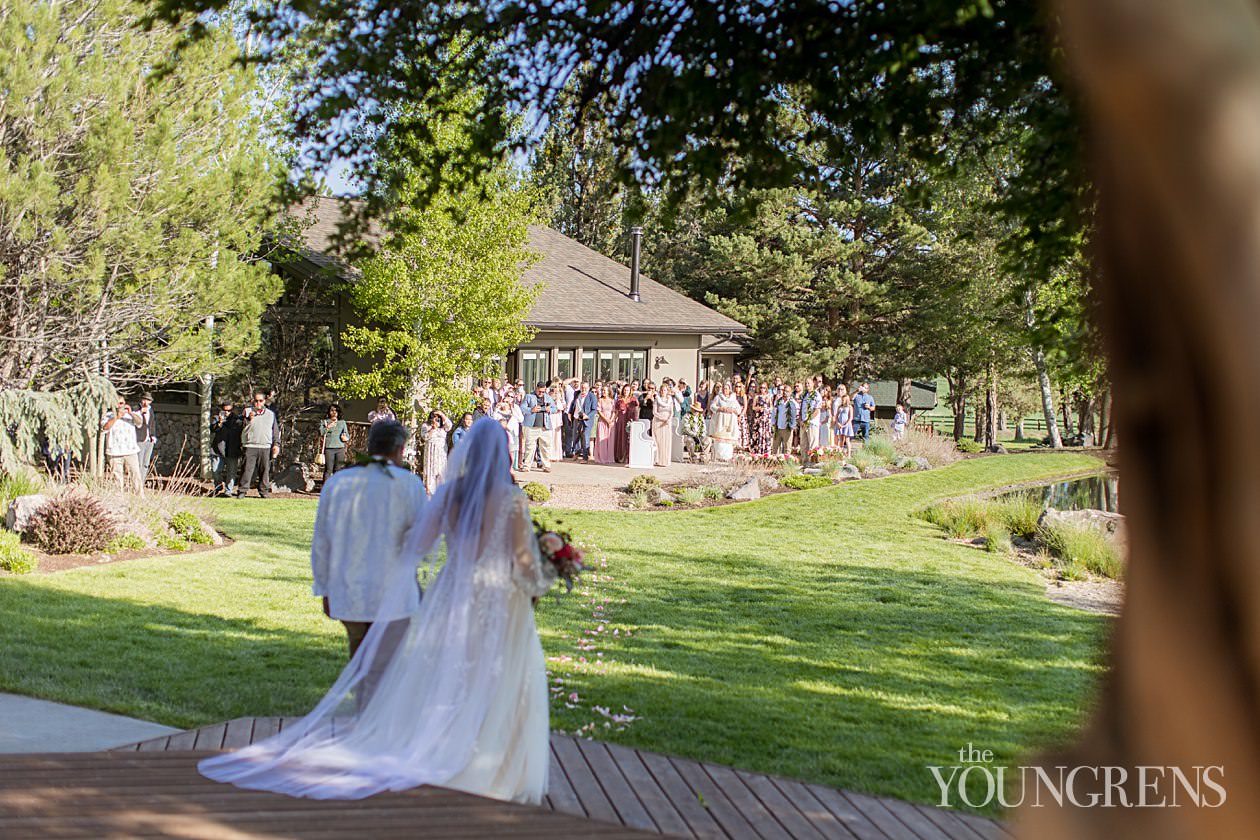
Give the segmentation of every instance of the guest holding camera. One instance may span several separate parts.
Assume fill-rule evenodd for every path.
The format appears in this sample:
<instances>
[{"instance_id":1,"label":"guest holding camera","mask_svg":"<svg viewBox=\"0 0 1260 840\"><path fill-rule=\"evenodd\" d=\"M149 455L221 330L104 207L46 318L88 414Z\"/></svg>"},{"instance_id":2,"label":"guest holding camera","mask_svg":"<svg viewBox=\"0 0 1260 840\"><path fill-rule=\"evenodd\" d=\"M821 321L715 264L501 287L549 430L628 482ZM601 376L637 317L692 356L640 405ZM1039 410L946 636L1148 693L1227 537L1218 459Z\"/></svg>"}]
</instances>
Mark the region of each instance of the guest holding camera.
<instances>
[{"instance_id":1,"label":"guest holding camera","mask_svg":"<svg viewBox=\"0 0 1260 840\"><path fill-rule=\"evenodd\" d=\"M252 405L245 410L242 443L244 451L244 469L237 497L242 498L247 494L257 472L259 481L259 496L266 499L270 493L270 474L271 462L279 453L280 433L276 414L266 406L266 395L260 391L254 394Z\"/></svg>"}]
</instances>

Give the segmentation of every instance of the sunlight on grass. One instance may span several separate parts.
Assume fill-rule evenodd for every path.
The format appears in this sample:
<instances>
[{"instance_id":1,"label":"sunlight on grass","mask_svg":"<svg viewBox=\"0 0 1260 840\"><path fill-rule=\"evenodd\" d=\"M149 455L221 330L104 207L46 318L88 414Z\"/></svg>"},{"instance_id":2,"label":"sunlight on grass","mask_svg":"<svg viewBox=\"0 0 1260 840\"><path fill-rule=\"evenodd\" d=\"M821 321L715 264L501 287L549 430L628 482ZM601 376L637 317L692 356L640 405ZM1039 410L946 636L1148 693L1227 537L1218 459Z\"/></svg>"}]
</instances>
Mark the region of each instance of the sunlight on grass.
<instances>
[{"instance_id":1,"label":"sunlight on grass","mask_svg":"<svg viewBox=\"0 0 1260 840\"><path fill-rule=\"evenodd\" d=\"M966 460L944 468L703 510L671 512L563 512L565 525L598 548L608 565L570 597L539 604L537 618L552 681L554 727L570 731L589 725L594 736L644 748L875 793L932 802L936 787L923 765L943 762L969 741L995 751L996 760L1012 763L1026 750L1064 740L1080 725L1102 666L1105 620L1048 602L1034 572L940 537L940 530L912 514L946 497L1097 468L1097 460L1078 454L1039 454ZM244 716L300 714L314 705L346 661L344 633L310 594L309 547L313 500L215 501L219 526L237 542L222 551L135 561L43 576L0 579L0 617L7 629L0 688L188 727ZM633 709L634 723L620 727L592 711Z\"/></svg>"}]
</instances>

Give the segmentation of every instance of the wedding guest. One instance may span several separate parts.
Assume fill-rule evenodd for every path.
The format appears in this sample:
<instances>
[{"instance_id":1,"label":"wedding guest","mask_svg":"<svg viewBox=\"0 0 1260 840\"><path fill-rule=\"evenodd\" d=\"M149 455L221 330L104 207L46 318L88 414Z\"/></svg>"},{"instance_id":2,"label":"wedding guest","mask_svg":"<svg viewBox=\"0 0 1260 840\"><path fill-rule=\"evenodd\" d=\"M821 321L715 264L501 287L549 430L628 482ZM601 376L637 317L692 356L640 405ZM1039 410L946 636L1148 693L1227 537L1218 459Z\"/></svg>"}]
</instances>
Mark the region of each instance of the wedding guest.
<instances>
[{"instance_id":1,"label":"wedding guest","mask_svg":"<svg viewBox=\"0 0 1260 840\"><path fill-rule=\"evenodd\" d=\"M324 456L324 481L326 482L330 476L346 464L346 447L349 441L348 427L341 415L340 406L334 403L329 406L326 413L326 418L321 421L321 443Z\"/></svg>"},{"instance_id":2,"label":"wedding guest","mask_svg":"<svg viewBox=\"0 0 1260 840\"><path fill-rule=\"evenodd\" d=\"M818 447L826 449L831 445L832 414L831 414L833 401L832 390L829 385L819 388L821 395L819 439Z\"/></svg>"},{"instance_id":3,"label":"wedding guest","mask_svg":"<svg viewBox=\"0 0 1260 840\"><path fill-rule=\"evenodd\" d=\"M869 385L866 381L859 384L857 395L852 397L854 437L861 437L864 443L869 439L870 426L876 406L874 401L869 392Z\"/></svg>"},{"instance_id":4,"label":"wedding guest","mask_svg":"<svg viewBox=\"0 0 1260 840\"><path fill-rule=\"evenodd\" d=\"M433 409L421 430L421 437L424 447L423 466L422 470L424 484L430 497L436 491L443 478L447 461L447 434L452 430L452 423L442 410Z\"/></svg>"},{"instance_id":5,"label":"wedding guest","mask_svg":"<svg viewBox=\"0 0 1260 840\"><path fill-rule=\"evenodd\" d=\"M461 441L471 428L475 419L477 419L472 412L465 412L461 417L459 423L451 433L450 438L450 448L453 450Z\"/></svg>"},{"instance_id":6,"label":"wedding guest","mask_svg":"<svg viewBox=\"0 0 1260 840\"><path fill-rule=\"evenodd\" d=\"M675 404L673 388L670 380L666 379L657 394L654 414L650 428L656 445L656 466L665 467L670 466L672 459L674 427L674 413L673 408Z\"/></svg>"},{"instance_id":7,"label":"wedding guest","mask_svg":"<svg viewBox=\"0 0 1260 840\"><path fill-rule=\"evenodd\" d=\"M139 494L143 495L143 479L139 465L139 447L137 433L140 423L139 415L133 411L125 399L120 397L117 403L115 411L107 413L101 424L102 431L106 433L105 451L111 472L121 491L129 487Z\"/></svg>"},{"instance_id":8,"label":"wedding guest","mask_svg":"<svg viewBox=\"0 0 1260 840\"><path fill-rule=\"evenodd\" d=\"M733 387L734 395L739 405L738 428L738 439L737 448L741 451L747 451L750 446L750 426L749 419L750 401L743 382L736 382Z\"/></svg>"},{"instance_id":9,"label":"wedding guest","mask_svg":"<svg viewBox=\"0 0 1260 840\"><path fill-rule=\"evenodd\" d=\"M797 407L790 394L786 389L781 389L774 403L773 412L773 437L772 454L790 454L792 450L792 435L798 423Z\"/></svg>"},{"instance_id":10,"label":"wedding guest","mask_svg":"<svg viewBox=\"0 0 1260 840\"><path fill-rule=\"evenodd\" d=\"M684 419L690 414L693 397L693 392L691 388L684 379L679 378L676 389L679 395L680 411L681 418Z\"/></svg>"},{"instance_id":11,"label":"wedding guest","mask_svg":"<svg viewBox=\"0 0 1260 840\"><path fill-rule=\"evenodd\" d=\"M378 398L376 409L368 413L368 423L373 424L384 421L390 421L397 422L397 418L393 410L389 407L387 398L383 396Z\"/></svg>"},{"instance_id":12,"label":"wedding guest","mask_svg":"<svg viewBox=\"0 0 1260 840\"><path fill-rule=\"evenodd\" d=\"M549 388L548 392L553 401L554 406L551 411L552 424L552 446L551 451L557 459L563 458L564 436L563 422L565 403L563 399L563 386L556 379Z\"/></svg>"},{"instance_id":13,"label":"wedding guest","mask_svg":"<svg viewBox=\"0 0 1260 840\"><path fill-rule=\"evenodd\" d=\"M242 452L241 437L244 426L243 420L239 414L235 414L232 400L223 400L219 411L211 422L212 448L215 454L213 477L215 494L231 496L235 491Z\"/></svg>"},{"instance_id":14,"label":"wedding guest","mask_svg":"<svg viewBox=\"0 0 1260 840\"><path fill-rule=\"evenodd\" d=\"M142 485L148 475L152 459L154 448L157 442L155 417L153 407L153 398L151 393L145 391L140 398L140 407L136 413L140 420L137 430L137 440L139 447L138 457L141 480Z\"/></svg>"},{"instance_id":15,"label":"wedding guest","mask_svg":"<svg viewBox=\"0 0 1260 840\"><path fill-rule=\"evenodd\" d=\"M769 393L777 400L778 397L784 390L783 382L781 377L774 377L773 384L769 389Z\"/></svg>"},{"instance_id":16,"label":"wedding guest","mask_svg":"<svg viewBox=\"0 0 1260 840\"><path fill-rule=\"evenodd\" d=\"M700 382L693 397L693 401L699 403L706 416L708 415L710 398L710 383L706 380Z\"/></svg>"},{"instance_id":17,"label":"wedding guest","mask_svg":"<svg viewBox=\"0 0 1260 840\"><path fill-rule=\"evenodd\" d=\"M903 440L909 421L909 416L902 404L897 404L891 426L891 438L895 441Z\"/></svg>"},{"instance_id":18,"label":"wedding guest","mask_svg":"<svg viewBox=\"0 0 1260 840\"><path fill-rule=\"evenodd\" d=\"M656 385L649 380L643 382L644 392L640 400L639 414L638 419L649 421L649 428L655 412L656 407L657 393Z\"/></svg>"},{"instance_id":19,"label":"wedding guest","mask_svg":"<svg viewBox=\"0 0 1260 840\"><path fill-rule=\"evenodd\" d=\"M495 410L495 418L504 428L509 440L509 454L511 461L511 469L520 470L521 434L523 416L514 400L504 395L499 402Z\"/></svg>"},{"instance_id":20,"label":"wedding guest","mask_svg":"<svg viewBox=\"0 0 1260 840\"><path fill-rule=\"evenodd\" d=\"M551 472L550 459L552 451L551 445L554 438L554 416L558 411L553 398L549 395L547 382L539 382L533 393L526 395L522 404L522 412L524 416L524 428L525 446L522 463L522 472L528 472L536 456L543 472Z\"/></svg>"},{"instance_id":21,"label":"wedding guest","mask_svg":"<svg viewBox=\"0 0 1260 840\"><path fill-rule=\"evenodd\" d=\"M687 456L694 462L707 462L712 443L707 436L707 426L703 410L699 404L693 401L690 405L687 415L683 421L681 433L684 439L684 445Z\"/></svg>"},{"instance_id":22,"label":"wedding guest","mask_svg":"<svg viewBox=\"0 0 1260 840\"><path fill-rule=\"evenodd\" d=\"M750 446L753 453L763 455L769 455L773 446L774 434L774 400L769 391L769 386L764 381L757 385L757 395L752 399L751 412Z\"/></svg>"},{"instance_id":23,"label":"wedding guest","mask_svg":"<svg viewBox=\"0 0 1260 840\"><path fill-rule=\"evenodd\" d=\"M601 390L596 411L597 417L595 447L595 459L598 464L610 464L615 463L615 443L616 403L612 396L612 392L609 387L605 387Z\"/></svg>"},{"instance_id":24,"label":"wedding guest","mask_svg":"<svg viewBox=\"0 0 1260 840\"><path fill-rule=\"evenodd\" d=\"M711 417L711 436L713 440L713 452L716 460L726 462L732 459L739 435L738 422L740 411L739 404L735 397L731 384L728 382L723 384L720 392L710 399L709 410Z\"/></svg>"},{"instance_id":25,"label":"wedding guest","mask_svg":"<svg viewBox=\"0 0 1260 840\"><path fill-rule=\"evenodd\" d=\"M814 452L818 447L821 421L821 396L815 388L815 380L808 379L801 398L800 421L800 457L802 464L813 460Z\"/></svg>"},{"instance_id":26,"label":"wedding guest","mask_svg":"<svg viewBox=\"0 0 1260 840\"><path fill-rule=\"evenodd\" d=\"M629 459L630 437L629 424L639 418L639 402L635 396L632 385L624 385L615 407L616 417L614 427L614 447L615 459L617 463L628 463Z\"/></svg>"},{"instance_id":27,"label":"wedding guest","mask_svg":"<svg viewBox=\"0 0 1260 840\"><path fill-rule=\"evenodd\" d=\"M833 419L835 440L843 455L847 458L851 453L851 447L850 442L853 435L853 413L851 400L844 385L839 385L838 389L839 393L833 400Z\"/></svg>"},{"instance_id":28,"label":"wedding guest","mask_svg":"<svg viewBox=\"0 0 1260 840\"><path fill-rule=\"evenodd\" d=\"M243 498L248 492L257 471L259 480L259 496L266 499L270 493L270 472L271 462L279 453L280 433L276 414L266 406L266 396L261 392L255 392L253 399L253 405L245 410L242 438L244 453L244 465L241 483L238 489L238 498Z\"/></svg>"},{"instance_id":29,"label":"wedding guest","mask_svg":"<svg viewBox=\"0 0 1260 840\"><path fill-rule=\"evenodd\" d=\"M581 382L570 408L574 430L573 451L574 457L580 457L584 463L590 459L592 437L595 431L598 398L587 382Z\"/></svg>"}]
</instances>

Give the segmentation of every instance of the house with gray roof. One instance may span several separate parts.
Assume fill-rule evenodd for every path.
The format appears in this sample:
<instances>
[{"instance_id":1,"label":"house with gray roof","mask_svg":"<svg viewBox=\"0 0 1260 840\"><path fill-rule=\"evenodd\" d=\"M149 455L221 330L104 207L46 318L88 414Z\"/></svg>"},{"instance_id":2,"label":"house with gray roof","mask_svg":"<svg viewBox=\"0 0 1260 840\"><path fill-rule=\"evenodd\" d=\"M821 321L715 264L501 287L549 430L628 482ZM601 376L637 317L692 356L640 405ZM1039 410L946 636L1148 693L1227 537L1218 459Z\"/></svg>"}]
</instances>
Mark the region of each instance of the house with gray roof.
<instances>
[{"instance_id":1,"label":"house with gray roof","mask_svg":"<svg viewBox=\"0 0 1260 840\"><path fill-rule=\"evenodd\" d=\"M548 227L535 225L528 228L528 246L540 258L523 273L522 284L540 289L525 322L536 330L534 338L496 362L499 374L531 384L554 377L580 377L587 380L684 379L693 384L702 379L729 378L742 347L737 340L749 332L746 326ZM307 277L322 273L346 278L350 270L333 255L336 231L343 214L340 199L317 198L294 212L303 232L291 259L276 266L281 273ZM345 302L314 314L327 320L334 336L357 321ZM342 401L348 417L357 419L371 408L369 401Z\"/></svg>"}]
</instances>

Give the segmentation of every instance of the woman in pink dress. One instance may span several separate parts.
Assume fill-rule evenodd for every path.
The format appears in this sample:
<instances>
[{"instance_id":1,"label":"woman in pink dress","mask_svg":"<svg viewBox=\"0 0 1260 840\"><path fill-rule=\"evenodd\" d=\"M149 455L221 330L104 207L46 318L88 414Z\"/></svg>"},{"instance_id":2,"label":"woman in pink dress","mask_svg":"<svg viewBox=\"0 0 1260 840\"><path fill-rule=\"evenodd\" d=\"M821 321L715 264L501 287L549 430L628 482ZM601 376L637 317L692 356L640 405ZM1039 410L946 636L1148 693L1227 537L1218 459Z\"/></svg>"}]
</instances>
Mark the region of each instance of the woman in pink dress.
<instances>
[{"instance_id":1,"label":"woman in pink dress","mask_svg":"<svg viewBox=\"0 0 1260 840\"><path fill-rule=\"evenodd\" d=\"M597 407L597 427L594 451L596 463L609 464L615 463L615 425L616 419L615 402L612 397L612 393L610 387L605 387L601 389Z\"/></svg>"}]
</instances>

